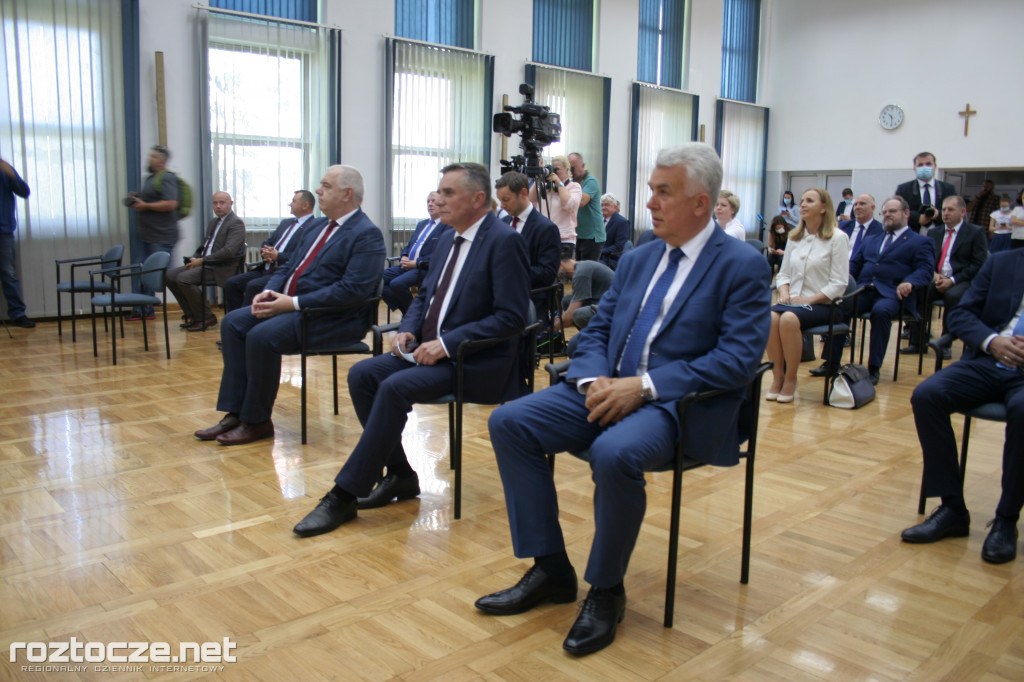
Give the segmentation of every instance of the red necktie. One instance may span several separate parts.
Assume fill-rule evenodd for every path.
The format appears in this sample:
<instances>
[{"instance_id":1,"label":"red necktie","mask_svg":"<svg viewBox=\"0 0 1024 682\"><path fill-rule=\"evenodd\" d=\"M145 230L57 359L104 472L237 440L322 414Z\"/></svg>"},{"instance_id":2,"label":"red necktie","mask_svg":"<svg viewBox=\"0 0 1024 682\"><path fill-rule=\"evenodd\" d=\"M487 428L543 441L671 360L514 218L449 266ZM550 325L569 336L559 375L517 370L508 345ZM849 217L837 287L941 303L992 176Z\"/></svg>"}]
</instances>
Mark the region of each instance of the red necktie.
<instances>
[{"instance_id":1,"label":"red necktie","mask_svg":"<svg viewBox=\"0 0 1024 682\"><path fill-rule=\"evenodd\" d=\"M513 217L511 225L517 232L518 230L518 224L519 220L517 216Z\"/></svg>"},{"instance_id":2,"label":"red necktie","mask_svg":"<svg viewBox=\"0 0 1024 682\"><path fill-rule=\"evenodd\" d=\"M431 301L421 329L421 343L436 339L438 334L440 310L448 290L459 254L460 247L465 240L462 236L456 236L454 242L454 247L444 273Z\"/></svg>"},{"instance_id":3,"label":"red necktie","mask_svg":"<svg viewBox=\"0 0 1024 682\"><path fill-rule=\"evenodd\" d=\"M305 270L315 259L317 255L334 231L338 226L337 222L332 220L302 261L290 276L285 288L285 293L289 296L294 296L297 288L298 280Z\"/></svg>"},{"instance_id":4,"label":"red necktie","mask_svg":"<svg viewBox=\"0 0 1024 682\"><path fill-rule=\"evenodd\" d=\"M955 230L951 227L947 229L947 235L943 245L940 258L936 267L936 272L941 274L943 265L945 263L951 241Z\"/></svg>"}]
</instances>

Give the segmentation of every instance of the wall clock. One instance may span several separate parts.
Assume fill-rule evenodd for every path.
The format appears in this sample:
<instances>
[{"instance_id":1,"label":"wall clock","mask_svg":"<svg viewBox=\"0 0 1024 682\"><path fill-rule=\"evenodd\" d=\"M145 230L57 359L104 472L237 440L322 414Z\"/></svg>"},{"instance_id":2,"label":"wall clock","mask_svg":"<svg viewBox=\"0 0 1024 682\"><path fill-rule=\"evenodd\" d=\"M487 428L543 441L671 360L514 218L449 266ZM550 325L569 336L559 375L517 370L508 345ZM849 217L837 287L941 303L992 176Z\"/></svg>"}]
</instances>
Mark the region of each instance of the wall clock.
<instances>
[{"instance_id":1,"label":"wall clock","mask_svg":"<svg viewBox=\"0 0 1024 682\"><path fill-rule=\"evenodd\" d=\"M904 117L904 112L900 107L894 104L890 104L883 107L879 115L879 122L882 127L887 130L893 130L897 128L903 123Z\"/></svg>"}]
</instances>

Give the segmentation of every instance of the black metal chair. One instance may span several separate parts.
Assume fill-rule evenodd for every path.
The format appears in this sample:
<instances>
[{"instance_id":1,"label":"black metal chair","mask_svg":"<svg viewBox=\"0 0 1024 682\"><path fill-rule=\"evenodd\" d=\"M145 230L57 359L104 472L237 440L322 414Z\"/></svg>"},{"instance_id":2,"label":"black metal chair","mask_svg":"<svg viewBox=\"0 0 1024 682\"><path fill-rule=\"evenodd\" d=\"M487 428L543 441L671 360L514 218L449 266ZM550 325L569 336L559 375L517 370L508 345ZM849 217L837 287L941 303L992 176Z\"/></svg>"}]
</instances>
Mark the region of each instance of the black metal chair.
<instances>
[{"instance_id":1,"label":"black metal chair","mask_svg":"<svg viewBox=\"0 0 1024 682\"><path fill-rule=\"evenodd\" d=\"M850 277L847 288L843 295L830 301L830 321L828 325L821 325L802 330L805 335L826 337L825 350L825 356L826 362L831 361L832 345L837 337L851 334L850 349L850 363L854 361L855 336L856 332L855 326L845 322L836 320L857 319L857 300L864 287L858 288L855 278ZM826 377L824 382L823 397L823 405L829 405L828 400L830 377Z\"/></svg>"},{"instance_id":2,"label":"black metal chair","mask_svg":"<svg viewBox=\"0 0 1024 682\"><path fill-rule=\"evenodd\" d=\"M677 568L682 486L682 475L684 471L705 466L705 463L689 456L685 448L688 409L694 405L732 392L732 388L700 392L691 392L680 400L678 408L679 422L682 426L683 435L677 443L674 462L668 561L665 602L664 627L671 628L673 624ZM747 392L744 408L749 410L745 424L750 426L746 452L740 452L740 457L746 460L740 583L745 584L749 583L749 572L752 517L752 499L760 403L761 385L764 374L773 367L773 363L765 362L760 365L746 386ZM563 380L571 362L568 360L546 366L552 385ZM573 455L586 460L588 451L584 450ZM554 472L554 454L550 458L550 467Z\"/></svg>"},{"instance_id":3,"label":"black metal chair","mask_svg":"<svg viewBox=\"0 0 1024 682\"><path fill-rule=\"evenodd\" d=\"M366 327L371 328L376 326L378 319L378 312L383 284L382 279L378 284L376 295L359 303L343 306L301 308L301 346L300 350L301 382L301 444L307 444L307 358L330 355L332 360L333 409L335 415L339 414L338 383L338 364L337 359L339 355L376 355L381 353L379 334L374 333L372 347L362 340L327 348L312 348L307 345L309 322L315 317L333 314L356 307L366 306Z\"/></svg>"},{"instance_id":4,"label":"black metal chair","mask_svg":"<svg viewBox=\"0 0 1024 682\"><path fill-rule=\"evenodd\" d=\"M903 333L904 324L911 323L915 324L920 323L921 319L917 314L907 311L906 306L908 300L916 294L912 291L908 296L901 300L899 312L896 318L897 324L897 346L895 354L893 374L893 382L897 381L901 354L899 346ZM862 325L865 329L861 333L859 356L860 365L864 363L864 349L865 341L868 336L866 332L867 323L870 319L871 310L861 313L852 320L855 328L858 320L862 321ZM923 358L925 345L920 343L918 354ZM919 357L919 374L921 374L922 361Z\"/></svg>"},{"instance_id":5,"label":"black metal chair","mask_svg":"<svg viewBox=\"0 0 1024 682\"><path fill-rule=\"evenodd\" d=\"M559 313L561 304L560 295L564 290L562 283L556 280L554 283L544 287L539 287L530 291L531 299L536 296L543 294L545 297L545 308L543 313L539 320L541 323L539 329L547 328L550 332L547 346L549 362L554 362L555 352L554 353L553 328L552 328L554 316Z\"/></svg>"},{"instance_id":6,"label":"black metal chair","mask_svg":"<svg viewBox=\"0 0 1024 682\"><path fill-rule=\"evenodd\" d=\"M76 293L87 293L93 295L97 293L109 293L113 288L113 284L102 275L100 281L84 280L76 280L75 275L76 268L88 267L93 269L97 266L101 269L120 267L124 252L124 245L115 245L101 255L86 256L75 258L55 260L58 322L58 336L62 337L62 317L61 294L69 295L71 306L72 341L77 342L74 298ZM70 264L69 273L69 280L61 281L61 265ZM92 306L92 315L95 316L95 308ZM104 316L104 323L106 328L107 320Z\"/></svg>"},{"instance_id":7,"label":"black metal chair","mask_svg":"<svg viewBox=\"0 0 1024 682\"><path fill-rule=\"evenodd\" d=\"M959 413L964 414L964 424L961 441L960 462L960 471L961 481L964 481L972 418L1005 423L1007 419L1005 403L995 402L985 404ZM943 362L942 349L951 345L955 338L953 334L947 334L928 343L936 352L935 371L941 370ZM919 515L925 513L926 498L923 475L922 474L918 511Z\"/></svg>"},{"instance_id":8,"label":"black metal chair","mask_svg":"<svg viewBox=\"0 0 1024 682\"><path fill-rule=\"evenodd\" d=\"M89 271L91 282L98 276L110 279L113 287L109 293L91 295L91 303L93 307L108 308L110 316L110 334L112 341L112 364L117 365L117 331L114 316L118 309L154 306L160 306L163 311L166 357L170 359L168 324L167 316L165 276L170 260L170 253L158 252L148 256L144 263ZM161 296L136 293L125 293L120 290L120 280L139 276L143 284L155 292L159 291ZM95 314L92 318L93 347L94 357L98 357ZM148 334L146 321L143 317L141 321L144 340L144 348L148 352ZM121 337L124 338L124 329L123 316L118 315Z\"/></svg>"}]
</instances>

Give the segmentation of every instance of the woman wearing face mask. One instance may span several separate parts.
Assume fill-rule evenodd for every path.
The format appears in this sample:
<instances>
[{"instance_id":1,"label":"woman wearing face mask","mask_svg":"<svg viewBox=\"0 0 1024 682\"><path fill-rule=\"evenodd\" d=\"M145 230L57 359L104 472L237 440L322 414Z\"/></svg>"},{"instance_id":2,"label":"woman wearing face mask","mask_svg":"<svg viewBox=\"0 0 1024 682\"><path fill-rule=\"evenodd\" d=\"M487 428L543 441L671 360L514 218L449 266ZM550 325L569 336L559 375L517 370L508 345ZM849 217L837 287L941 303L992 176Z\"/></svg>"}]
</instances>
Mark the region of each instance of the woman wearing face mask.
<instances>
[{"instance_id":1,"label":"woman wearing face mask","mask_svg":"<svg viewBox=\"0 0 1024 682\"><path fill-rule=\"evenodd\" d=\"M783 216L777 215L771 221L768 232L768 261L774 272L776 268L780 268L784 255L788 238L790 227Z\"/></svg>"},{"instance_id":2,"label":"woman wearing face mask","mask_svg":"<svg viewBox=\"0 0 1024 682\"><path fill-rule=\"evenodd\" d=\"M736 217L740 207L740 200L736 195L727 190L721 190L716 204L714 210L714 214L719 224L727 234L741 241L746 240L746 231L744 226Z\"/></svg>"},{"instance_id":3,"label":"woman wearing face mask","mask_svg":"<svg viewBox=\"0 0 1024 682\"><path fill-rule=\"evenodd\" d=\"M778 301L771 309L771 326L767 349L768 359L774 363L772 384L766 395L766 400L784 403L793 402L797 384L797 375L803 348L803 329L829 323L830 301L846 292L849 275L849 238L838 228L831 197L825 189L813 188L804 193L800 201L801 223L791 232L779 272L776 278Z\"/></svg>"},{"instance_id":4,"label":"woman wearing face mask","mask_svg":"<svg viewBox=\"0 0 1024 682\"><path fill-rule=\"evenodd\" d=\"M990 253L994 253L1011 248L1011 237L1012 227L1011 222L1012 210L1010 199L1006 193L1000 196L1000 208L990 214L989 233L991 237Z\"/></svg>"},{"instance_id":5,"label":"woman wearing face mask","mask_svg":"<svg viewBox=\"0 0 1024 682\"><path fill-rule=\"evenodd\" d=\"M781 203L778 212L791 227L796 227L799 222L799 209L795 202L793 193L787 189L783 194Z\"/></svg>"},{"instance_id":6,"label":"woman wearing face mask","mask_svg":"<svg viewBox=\"0 0 1024 682\"><path fill-rule=\"evenodd\" d=\"M568 253L569 257L573 256L576 238L577 215L582 195L581 185L570 178L570 166L567 157L560 155L552 158L551 163L554 172L545 179L546 200L542 202L538 199L536 181L530 185L529 197L535 209L539 210L558 226L562 243L563 254Z\"/></svg>"}]
</instances>

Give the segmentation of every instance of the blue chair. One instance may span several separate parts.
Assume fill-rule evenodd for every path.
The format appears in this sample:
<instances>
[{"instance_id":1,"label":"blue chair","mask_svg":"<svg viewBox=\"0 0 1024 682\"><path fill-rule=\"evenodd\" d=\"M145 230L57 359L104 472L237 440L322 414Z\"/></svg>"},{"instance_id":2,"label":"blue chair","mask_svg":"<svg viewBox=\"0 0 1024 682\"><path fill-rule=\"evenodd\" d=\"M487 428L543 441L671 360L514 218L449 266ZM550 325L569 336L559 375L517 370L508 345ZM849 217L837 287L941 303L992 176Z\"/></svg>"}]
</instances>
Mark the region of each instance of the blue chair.
<instances>
[{"instance_id":1,"label":"blue chair","mask_svg":"<svg viewBox=\"0 0 1024 682\"><path fill-rule=\"evenodd\" d=\"M123 258L124 250L124 245L115 245L101 255L97 255L55 260L58 321L58 336L62 337L62 318L61 295L66 294L70 296L71 308L72 341L77 342L74 298L76 293L110 292L113 288L112 284L104 275L98 282L75 279L75 268L98 266L102 269L120 267ZM61 281L61 265L70 264L69 280ZM95 316L95 310L93 306L91 315ZM107 324L106 317L103 324Z\"/></svg>"},{"instance_id":2,"label":"blue chair","mask_svg":"<svg viewBox=\"0 0 1024 682\"><path fill-rule=\"evenodd\" d=\"M113 365L117 365L117 332L114 328L114 315L119 309L154 306L160 306L163 310L166 357L170 359L166 298L165 276L170 260L170 253L158 252L149 256L144 263L89 271L90 279L94 282L96 276L109 278L113 286L109 293L91 295L91 303L93 307L108 308L112 317L111 322L112 355ZM160 291L160 296L137 293L122 292L120 286L121 279L140 277L142 283L152 291ZM98 357L95 315L92 324L94 357ZM142 318L145 351L148 351L148 336L146 320ZM120 329L122 340L124 336L123 317L119 316L120 320Z\"/></svg>"},{"instance_id":3,"label":"blue chair","mask_svg":"<svg viewBox=\"0 0 1024 682\"><path fill-rule=\"evenodd\" d=\"M674 463L668 563L665 602L664 627L671 628L673 624L678 552L682 482L683 471L702 467L705 463L690 457L686 450L686 430L690 425L687 420L687 411L695 405L733 391L722 389L702 392L691 392L680 400L678 408L679 421L683 429L683 435L677 443ZM752 499L762 378L773 367L773 363L765 362L760 365L746 386L747 394L740 416L740 423L749 433L746 452L740 452L740 457L746 460L740 583L745 584L749 583L749 572L752 518ZM563 381L571 360L545 366L553 384ZM571 454L584 460L589 460L589 449ZM555 456L551 455L549 462L553 473Z\"/></svg>"}]
</instances>

